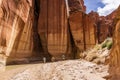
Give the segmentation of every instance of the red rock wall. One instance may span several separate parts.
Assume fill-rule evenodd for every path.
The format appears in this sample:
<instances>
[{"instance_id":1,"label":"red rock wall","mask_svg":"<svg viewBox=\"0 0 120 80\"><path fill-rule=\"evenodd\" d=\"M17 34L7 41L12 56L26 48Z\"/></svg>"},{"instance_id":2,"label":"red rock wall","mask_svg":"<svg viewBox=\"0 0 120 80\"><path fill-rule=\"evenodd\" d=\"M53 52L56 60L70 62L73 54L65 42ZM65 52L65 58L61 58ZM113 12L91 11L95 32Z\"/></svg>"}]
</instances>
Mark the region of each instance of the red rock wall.
<instances>
[{"instance_id":1,"label":"red rock wall","mask_svg":"<svg viewBox=\"0 0 120 80\"><path fill-rule=\"evenodd\" d=\"M96 29L94 23L96 23L92 20L90 19L93 19L86 14L85 13L85 7L83 3L83 0L69 0L70 14L69 20L70 26L70 30L72 34L72 36L74 40L75 44L80 51L83 51L92 47L96 44L96 35L95 33Z\"/></svg>"},{"instance_id":2,"label":"red rock wall","mask_svg":"<svg viewBox=\"0 0 120 80\"><path fill-rule=\"evenodd\" d=\"M95 23L96 27L96 34L98 42L99 43L103 42L107 37L112 37L114 28L114 23L115 25L114 21L114 17L116 13L114 12L111 14L107 16L99 16L98 13L91 11L88 15L90 16Z\"/></svg>"},{"instance_id":3,"label":"red rock wall","mask_svg":"<svg viewBox=\"0 0 120 80\"><path fill-rule=\"evenodd\" d=\"M45 50L47 54L47 50L52 56L62 56L63 54L67 56L68 55L69 55L68 51L70 38L69 37L68 28L67 13L65 2L65 0L41 0L41 5L39 20L38 30L40 37L42 45L44 49L44 52Z\"/></svg>"},{"instance_id":4,"label":"red rock wall","mask_svg":"<svg viewBox=\"0 0 120 80\"><path fill-rule=\"evenodd\" d=\"M69 18L70 22L70 29L72 33L73 38L76 45L79 49L81 51L83 51L92 47L96 44L95 28L95 27L94 23L89 16L82 12L75 12L77 13L72 13L70 16L70 20Z\"/></svg>"},{"instance_id":5,"label":"red rock wall","mask_svg":"<svg viewBox=\"0 0 120 80\"><path fill-rule=\"evenodd\" d=\"M110 62L109 70L110 74L109 78L111 78L108 80L119 80L120 78L120 72L119 74L120 70L120 7L119 7L116 12L117 14L115 18L116 19L116 23L113 37L113 43L112 50L111 50L109 62Z\"/></svg>"},{"instance_id":6,"label":"red rock wall","mask_svg":"<svg viewBox=\"0 0 120 80\"><path fill-rule=\"evenodd\" d=\"M83 12L85 12L85 8L83 0L68 0L69 7L70 11L70 17L68 21L66 6L65 1L65 0L15 0L9 0L11 1L6 0L2 0L0 3L1 3L0 8L0 45L1 49L5 56L8 56L8 62L12 62L10 61L13 60L28 58L35 58L35 60L38 56L40 59L38 60L40 60L44 57L45 57L50 60L51 57L57 57L62 58L62 55L65 55L66 58L73 58L78 48L82 51L91 47L95 44L95 32L94 23L90 20L92 19ZM69 23L71 24L69 26L68 22ZM77 13L75 12L78 11Z\"/></svg>"},{"instance_id":7,"label":"red rock wall","mask_svg":"<svg viewBox=\"0 0 120 80\"><path fill-rule=\"evenodd\" d=\"M34 18L33 11L32 3L31 1L23 0L13 0L7 1L9 0L3 0L0 8L1 13L0 20L0 44L2 45L0 45L2 49L6 56L9 56L9 58L18 58L29 57L33 56L32 52L33 46L32 34L33 18Z\"/></svg>"},{"instance_id":8,"label":"red rock wall","mask_svg":"<svg viewBox=\"0 0 120 80\"><path fill-rule=\"evenodd\" d=\"M68 1L70 12L74 12L80 10L78 11L82 11L85 12L86 10L86 6L84 5L84 1L82 0L68 0Z\"/></svg>"}]
</instances>

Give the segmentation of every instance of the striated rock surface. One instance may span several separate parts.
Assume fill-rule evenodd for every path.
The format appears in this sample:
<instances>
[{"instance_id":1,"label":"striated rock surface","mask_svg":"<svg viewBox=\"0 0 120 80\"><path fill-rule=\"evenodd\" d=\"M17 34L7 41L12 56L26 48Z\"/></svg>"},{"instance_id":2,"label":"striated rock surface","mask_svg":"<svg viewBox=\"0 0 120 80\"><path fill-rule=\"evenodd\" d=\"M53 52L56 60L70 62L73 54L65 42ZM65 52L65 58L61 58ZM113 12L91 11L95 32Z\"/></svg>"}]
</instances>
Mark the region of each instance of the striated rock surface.
<instances>
[{"instance_id":1,"label":"striated rock surface","mask_svg":"<svg viewBox=\"0 0 120 80\"><path fill-rule=\"evenodd\" d=\"M33 29L34 12L33 6L33 2L30 0L9 0L11 1L6 0L2 0L1 2L0 9L0 48L2 49L2 53L5 57L8 56L9 56L8 61L11 61L13 59L17 59L22 58L29 57L33 56L33 38L31 37L33 37L32 33L33 35L32 27Z\"/></svg>"},{"instance_id":2,"label":"striated rock surface","mask_svg":"<svg viewBox=\"0 0 120 80\"><path fill-rule=\"evenodd\" d=\"M76 45L74 45L74 41L75 41L77 40L74 37L73 32L71 28L71 23L70 25L67 23L70 23L67 16L67 12L69 13L78 11L82 11L85 12L85 8L83 0L68 0L68 4L67 2L69 9L69 11L67 11L67 5L65 5L65 1L64 0L58 1L54 0L51 1L47 0L39 2L41 3L40 8L41 8L40 11L41 11L39 15L38 32L39 33L42 45L43 48L46 54L48 51L52 57L61 58L64 54L66 58L69 57L73 58L77 50L78 49ZM81 21L83 19L86 19L86 17L80 17ZM94 30L91 30L93 31L89 34L94 34ZM77 18L76 14L75 16L74 14L73 18ZM79 44L80 41L77 41L78 43L76 44ZM80 50L84 50L86 49L82 49ZM87 45L90 47L92 46ZM46 10L44 9L45 7L46 9ZM71 13L70 16L72 15ZM93 26L92 23L91 25ZM81 29L80 27L79 30ZM95 35L91 36L92 37ZM94 46L94 41L93 44ZM74 24L76 24L75 22ZM81 38L80 36L79 38ZM89 22L88 23L89 25Z\"/></svg>"},{"instance_id":3,"label":"striated rock surface","mask_svg":"<svg viewBox=\"0 0 120 80\"><path fill-rule=\"evenodd\" d=\"M68 30L68 26L67 13L65 2L64 0L51 0L53 1L49 0L41 0L40 3L41 3L40 7L40 11L38 23L38 32L40 36L41 41L43 48L46 53L49 52L52 56L56 57L64 55L67 57L68 56L70 56L70 38Z\"/></svg>"},{"instance_id":4,"label":"striated rock surface","mask_svg":"<svg viewBox=\"0 0 120 80\"><path fill-rule=\"evenodd\" d=\"M51 59L51 57L60 59L64 58L65 59L75 58L75 56L77 52L85 50L93 46L96 42L95 27L94 23L89 16L85 14L86 8L84 5L84 1L82 0L68 0L67 4L66 3L65 0L19 0L9 0L11 1L5 0L1 0L0 3L0 45L1 53L5 60L7 58L7 63L13 62L13 64L17 62L14 61L17 61L19 63L23 62L28 63L31 61L38 60L42 60L43 57L47 59L47 61ZM68 20L68 17L67 12L71 13L70 14ZM68 3L69 12L68 9L67 11L67 6Z\"/></svg>"},{"instance_id":5,"label":"striated rock surface","mask_svg":"<svg viewBox=\"0 0 120 80\"><path fill-rule=\"evenodd\" d=\"M110 68L109 73L110 71L110 77L109 75L110 80L119 80L120 78L120 72L119 74L120 70L120 44L119 46L120 42L120 36L119 38L120 34L120 7L117 9L117 13L115 18L116 20L117 25L116 23L114 34L113 37L113 45L110 55L110 61L109 59L110 63Z\"/></svg>"},{"instance_id":6,"label":"striated rock surface","mask_svg":"<svg viewBox=\"0 0 120 80\"><path fill-rule=\"evenodd\" d=\"M90 48L91 47L93 47L96 43L95 28L94 22L92 21L90 17L83 12L79 12L79 11L75 13L72 13L70 16L70 20L69 18L70 22L70 27L71 31L75 44L80 50L81 51L83 51Z\"/></svg>"},{"instance_id":7,"label":"striated rock surface","mask_svg":"<svg viewBox=\"0 0 120 80\"><path fill-rule=\"evenodd\" d=\"M104 41L107 37L112 37L115 23L114 22L114 18L116 17L114 17L116 13L116 11L115 11L107 16L99 16L97 12L91 11L88 15L90 16L95 23L96 27L96 34L98 43L100 43Z\"/></svg>"},{"instance_id":8,"label":"striated rock surface","mask_svg":"<svg viewBox=\"0 0 120 80\"><path fill-rule=\"evenodd\" d=\"M85 11L84 8L83 8L79 6L80 7L70 8L70 11L69 21L70 25L70 29L74 42L76 46L79 50L79 51L83 51L90 48L91 47L96 44L96 37L95 33L96 29L95 28L94 21L90 19L93 19L86 14L85 15ZM78 4L82 6L84 6L80 4L82 3ZM72 6L70 5L69 5L70 7Z\"/></svg>"}]
</instances>

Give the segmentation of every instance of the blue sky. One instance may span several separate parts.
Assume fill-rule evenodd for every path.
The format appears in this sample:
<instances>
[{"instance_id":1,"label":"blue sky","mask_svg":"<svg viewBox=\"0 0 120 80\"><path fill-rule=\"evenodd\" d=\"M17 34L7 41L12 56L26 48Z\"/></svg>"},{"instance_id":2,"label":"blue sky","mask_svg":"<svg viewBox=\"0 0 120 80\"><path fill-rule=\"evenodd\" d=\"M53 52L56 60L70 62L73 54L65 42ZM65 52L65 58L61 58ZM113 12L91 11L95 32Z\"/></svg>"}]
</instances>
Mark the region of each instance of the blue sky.
<instances>
[{"instance_id":1,"label":"blue sky","mask_svg":"<svg viewBox=\"0 0 120 80\"><path fill-rule=\"evenodd\" d=\"M93 10L94 11L98 12L99 14L100 15L105 16L109 14L116 9L117 9L118 5L119 7L120 1L120 0L84 0L84 2L87 8L87 13L88 13Z\"/></svg>"},{"instance_id":2,"label":"blue sky","mask_svg":"<svg viewBox=\"0 0 120 80\"><path fill-rule=\"evenodd\" d=\"M87 12L88 14L91 10L96 11L97 11L97 8L100 7L104 7L105 6L102 2L101 4L101 0L84 0L85 4L87 7Z\"/></svg>"}]
</instances>

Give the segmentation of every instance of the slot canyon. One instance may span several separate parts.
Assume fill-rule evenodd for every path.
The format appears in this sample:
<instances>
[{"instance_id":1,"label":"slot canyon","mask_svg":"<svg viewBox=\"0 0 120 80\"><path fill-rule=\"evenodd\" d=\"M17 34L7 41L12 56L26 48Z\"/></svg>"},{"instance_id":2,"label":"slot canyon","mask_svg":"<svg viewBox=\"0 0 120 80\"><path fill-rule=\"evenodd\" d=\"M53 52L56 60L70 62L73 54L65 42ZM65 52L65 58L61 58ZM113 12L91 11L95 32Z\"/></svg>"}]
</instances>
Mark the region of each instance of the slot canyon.
<instances>
[{"instance_id":1,"label":"slot canyon","mask_svg":"<svg viewBox=\"0 0 120 80\"><path fill-rule=\"evenodd\" d=\"M120 72L119 74L120 68L120 54L119 56L120 50L120 42L119 37L120 33L120 7L119 7L114 11L110 14L106 16L100 16L97 12L91 11L91 12L87 14L86 12L86 8L87 8L84 3L84 0L0 0L0 71L8 65L25 64L30 64L36 62L40 62L41 64L43 60L48 63L60 61L74 60L82 58L82 59L86 59L87 61L94 62L98 64L104 64L109 65L109 75L105 76L106 79L107 80L120 80ZM97 53L98 48L100 49L104 49L109 52L109 54L106 58L106 56L99 57L94 53L96 52ZM34 77L34 80L97 80L95 79L71 79L67 78L63 79L56 79L50 78L52 79L47 79L42 78L36 79ZM13 78L11 79L0 79L1 80L33 80L32 78L30 79L17 79ZM77 62L79 65L79 61L76 61L75 63L71 61L71 63L67 62L70 64L77 65ZM88 51L91 50L91 54L86 55L87 51ZM107 41L111 41L112 39L113 44L111 47L111 42L107 42ZM63 64L58 62L58 65ZM48 67L50 66L45 64L47 68ZM105 79L96 79L99 80L105 80ZM56 67L57 63L54 67L55 69ZM97 51L92 51L95 49ZM51 74L48 69L48 71L51 75L52 73ZM90 57L88 56L92 56L92 58ZM105 59L104 61L103 63L103 59ZM108 48L103 48L106 47Z\"/></svg>"}]
</instances>

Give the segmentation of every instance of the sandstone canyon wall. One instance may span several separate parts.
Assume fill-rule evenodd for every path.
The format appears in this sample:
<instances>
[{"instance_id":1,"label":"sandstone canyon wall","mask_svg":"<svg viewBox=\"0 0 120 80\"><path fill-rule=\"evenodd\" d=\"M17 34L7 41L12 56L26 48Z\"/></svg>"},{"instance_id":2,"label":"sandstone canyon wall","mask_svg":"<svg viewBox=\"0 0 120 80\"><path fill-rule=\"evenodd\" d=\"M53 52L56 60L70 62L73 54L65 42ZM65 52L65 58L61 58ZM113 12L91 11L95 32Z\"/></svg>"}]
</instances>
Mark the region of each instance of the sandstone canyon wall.
<instances>
[{"instance_id":1,"label":"sandstone canyon wall","mask_svg":"<svg viewBox=\"0 0 120 80\"><path fill-rule=\"evenodd\" d=\"M82 1L79 3L78 1L77 3L73 2L71 1L73 0L69 0L70 13L69 20L70 26L70 30L76 46L79 50L79 51L83 51L92 47L96 44L96 40L95 31L96 30L95 27L94 23L91 19L91 17L89 17L86 13L85 15L85 10L86 10L85 6L81 5L80 5ZM79 5L81 6L78 6Z\"/></svg>"},{"instance_id":2,"label":"sandstone canyon wall","mask_svg":"<svg viewBox=\"0 0 120 80\"><path fill-rule=\"evenodd\" d=\"M106 38L111 37L113 36L114 24L115 26L114 20L116 12L117 11L115 11L110 14L106 16L98 16L100 15L96 12L92 11L87 15L90 16L92 19L94 23L95 21L96 31L96 35L97 43L99 43L103 42Z\"/></svg>"},{"instance_id":3,"label":"sandstone canyon wall","mask_svg":"<svg viewBox=\"0 0 120 80\"><path fill-rule=\"evenodd\" d=\"M111 51L110 58L109 62L110 60L110 69L109 70L110 74L110 78L109 76L110 80L120 80L120 72L119 74L120 70L120 7L119 7L116 12L115 22L116 22L114 33L113 37L113 41L114 43Z\"/></svg>"},{"instance_id":4,"label":"sandstone canyon wall","mask_svg":"<svg viewBox=\"0 0 120 80\"><path fill-rule=\"evenodd\" d=\"M70 49L71 48L70 43L70 38L68 24L67 16L67 12L65 2L65 0L41 0L40 3L41 3L40 7L40 11L38 23L38 31L40 36L41 42L45 52L47 53L47 52L51 54L52 56L57 57L61 57L63 55L67 56L65 57L70 57L71 54Z\"/></svg>"},{"instance_id":5,"label":"sandstone canyon wall","mask_svg":"<svg viewBox=\"0 0 120 80\"><path fill-rule=\"evenodd\" d=\"M0 9L0 43L1 53L6 56L10 56L8 57L12 59L19 58L28 57L33 56L32 49L33 51L33 45L32 47L33 43L32 35L33 19L34 14L33 11L34 11L33 8L33 4L31 0L20 0L22 1L16 0L9 0L11 1L6 0L2 0L1 2Z\"/></svg>"},{"instance_id":6,"label":"sandstone canyon wall","mask_svg":"<svg viewBox=\"0 0 120 80\"><path fill-rule=\"evenodd\" d=\"M64 55L65 58L70 59L75 58L76 53L83 51L89 48L90 48L96 44L96 35L95 33L96 29L94 23L91 19L91 17L86 14L85 15L86 8L84 4L83 0L68 0L68 4L69 10L67 10L67 6L66 5L65 0L14 0L1 0L0 3L0 42L1 56L5 59L7 58L8 63L12 62L14 63L20 61L26 61L28 62L36 59L40 60L44 57L46 57L48 61L49 60L53 57L60 59ZM68 18L67 11L69 12L69 16Z\"/></svg>"}]
</instances>

